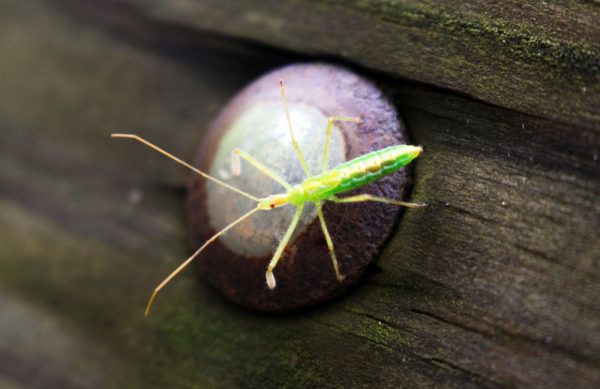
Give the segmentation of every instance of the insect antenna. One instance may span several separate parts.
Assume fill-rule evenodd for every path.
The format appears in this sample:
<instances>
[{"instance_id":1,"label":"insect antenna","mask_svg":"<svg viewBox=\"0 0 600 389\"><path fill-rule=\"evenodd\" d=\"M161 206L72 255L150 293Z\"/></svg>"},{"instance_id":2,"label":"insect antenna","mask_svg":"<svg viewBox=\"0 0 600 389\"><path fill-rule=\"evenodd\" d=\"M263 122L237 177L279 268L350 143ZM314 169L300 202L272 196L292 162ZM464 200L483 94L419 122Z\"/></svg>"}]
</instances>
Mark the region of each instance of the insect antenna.
<instances>
[{"instance_id":1,"label":"insect antenna","mask_svg":"<svg viewBox=\"0 0 600 389\"><path fill-rule=\"evenodd\" d=\"M233 191L250 199L257 202L261 200L258 197L251 195L220 180L207 174L173 155L161 148L143 138L139 136L134 134L120 133L114 133L110 135L113 138L121 138L132 139L137 141L145 145L169 158L193 171L203 177Z\"/></svg>"},{"instance_id":2,"label":"insect antenna","mask_svg":"<svg viewBox=\"0 0 600 389\"><path fill-rule=\"evenodd\" d=\"M258 208L254 208L242 216L225 227L210 238L198 249L178 267L157 286L152 293L147 304L144 315L146 316L149 314L152 304L160 290L165 286L180 272L200 254L208 245L214 241L228 230L233 227L259 210Z\"/></svg>"}]
</instances>

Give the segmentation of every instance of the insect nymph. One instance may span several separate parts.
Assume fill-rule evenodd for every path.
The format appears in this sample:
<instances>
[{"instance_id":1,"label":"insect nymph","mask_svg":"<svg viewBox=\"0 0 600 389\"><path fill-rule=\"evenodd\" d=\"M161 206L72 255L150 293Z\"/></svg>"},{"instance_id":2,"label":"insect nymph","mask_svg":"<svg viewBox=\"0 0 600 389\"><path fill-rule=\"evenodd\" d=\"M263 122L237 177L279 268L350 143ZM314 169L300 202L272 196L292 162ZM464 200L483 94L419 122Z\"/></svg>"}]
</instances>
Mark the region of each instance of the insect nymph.
<instances>
[{"instance_id":1,"label":"insect nymph","mask_svg":"<svg viewBox=\"0 0 600 389\"><path fill-rule=\"evenodd\" d=\"M240 175L240 158L242 158L262 173L272 179L284 188L284 192L261 198L243 191L194 167L148 141L134 134L112 134L111 137L133 139L140 142L195 172L204 178L252 200L256 203L255 207L223 228L211 237L186 260L157 286L151 294L145 311L147 315L156 296L172 279L190 263L211 243L235 226L255 213L261 211L265 211L284 206L294 206L296 210L288 227L273 255L265 271L266 284L270 290L276 288L276 280L273 273L300 220L305 204L314 203L320 224L330 255L333 268L338 281L343 281L343 276L340 272L332 241L322 210L323 202L348 203L371 201L409 207L419 207L425 204L411 203L365 194L361 194L348 197L337 197L337 195L366 185L394 172L405 166L422 153L422 146L395 145L368 153L329 169L328 164L329 149L332 127L335 122L350 122L359 124L362 120L356 117L336 116L329 117L325 131L325 146L321 164L321 174L313 175L295 138L287 102L285 88L280 79L280 92L292 145L306 177L302 182L293 185L289 183L273 170L247 153L239 149L234 149L232 153L232 171L234 175Z\"/></svg>"}]
</instances>

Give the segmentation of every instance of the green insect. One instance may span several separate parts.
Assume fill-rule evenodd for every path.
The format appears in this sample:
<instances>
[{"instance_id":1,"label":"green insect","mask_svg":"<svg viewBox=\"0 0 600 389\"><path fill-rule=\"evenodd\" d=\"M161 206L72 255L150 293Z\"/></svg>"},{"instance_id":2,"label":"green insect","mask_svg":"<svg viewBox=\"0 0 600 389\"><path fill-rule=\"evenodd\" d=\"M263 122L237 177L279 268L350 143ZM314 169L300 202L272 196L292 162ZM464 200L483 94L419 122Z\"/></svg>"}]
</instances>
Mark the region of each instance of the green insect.
<instances>
[{"instance_id":1,"label":"green insect","mask_svg":"<svg viewBox=\"0 0 600 389\"><path fill-rule=\"evenodd\" d=\"M337 280L342 282L343 276L340 272L333 245L322 211L322 201L330 201L338 203L349 203L371 201L415 208L426 204L411 203L364 194L341 198L336 195L364 186L396 171L409 163L423 152L422 146L397 145L374 151L358 157L329 170L328 165L328 157L332 126L336 122L346 122L361 123L361 118L333 116L328 119L325 135L325 147L322 162L322 174L313 175L296 140L289 113L284 84L281 79L279 85L292 144L306 176L303 182L293 185L284 180L280 175L242 150L234 149L232 155L232 171L234 175L240 175L240 157L285 188L286 192L261 198L249 194L201 171L150 142L134 134L110 134L114 138L129 138L140 142L195 172L201 176L256 202L256 207L226 226L210 238L155 288L150 297L145 310L147 316L157 295L169 282L201 253L207 246L229 230L258 211L265 211L287 205L296 206L296 211L267 268L265 275L268 288L272 290L277 286L273 272L299 221L306 203L314 203L331 258Z\"/></svg>"}]
</instances>

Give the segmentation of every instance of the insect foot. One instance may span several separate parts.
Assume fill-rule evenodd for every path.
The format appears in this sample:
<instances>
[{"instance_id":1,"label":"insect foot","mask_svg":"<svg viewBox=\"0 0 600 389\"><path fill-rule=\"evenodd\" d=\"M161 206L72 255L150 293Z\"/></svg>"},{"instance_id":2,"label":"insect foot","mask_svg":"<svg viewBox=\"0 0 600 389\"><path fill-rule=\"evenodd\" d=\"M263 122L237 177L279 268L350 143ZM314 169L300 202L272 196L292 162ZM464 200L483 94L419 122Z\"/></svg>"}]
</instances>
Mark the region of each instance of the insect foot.
<instances>
[{"instance_id":1,"label":"insect foot","mask_svg":"<svg viewBox=\"0 0 600 389\"><path fill-rule=\"evenodd\" d=\"M266 281L269 289L271 290L275 289L276 285L276 281L274 276L271 270L267 270L266 274Z\"/></svg>"}]
</instances>

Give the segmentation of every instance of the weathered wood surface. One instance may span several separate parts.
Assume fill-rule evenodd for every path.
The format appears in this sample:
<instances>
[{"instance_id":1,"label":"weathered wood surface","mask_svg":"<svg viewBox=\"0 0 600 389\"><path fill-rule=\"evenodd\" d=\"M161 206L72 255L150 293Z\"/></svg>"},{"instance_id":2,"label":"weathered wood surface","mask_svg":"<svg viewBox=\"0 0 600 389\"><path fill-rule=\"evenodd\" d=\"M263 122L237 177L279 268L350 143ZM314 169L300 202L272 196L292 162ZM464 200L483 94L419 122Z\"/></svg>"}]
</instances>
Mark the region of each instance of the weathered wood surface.
<instances>
[{"instance_id":1,"label":"weathered wood surface","mask_svg":"<svg viewBox=\"0 0 600 389\"><path fill-rule=\"evenodd\" d=\"M137 10L158 21L229 34L304 53L342 57L352 62L398 77L424 82L466 94L490 103L561 121L598 125L600 121L600 6L597 1L532 2L504 1L501 5L479 0L464 2L422 1L302 0L230 1L158 0L150 3L145 0L128 0Z\"/></svg>"},{"instance_id":2,"label":"weathered wood surface","mask_svg":"<svg viewBox=\"0 0 600 389\"><path fill-rule=\"evenodd\" d=\"M442 66L429 60L437 48L429 44L457 38L392 12L397 8L382 9L376 14L403 21L387 32L390 40L429 47L430 52L407 64L401 55L377 59L362 48L351 52L360 25L386 36L386 29L368 23L343 29L334 18L324 27L323 15L367 18L374 13L358 11L360 2L347 7L331 2L285 2L278 20L267 12L246 10L247 21L214 2L152 2L150 8L118 2L6 1L0 3L0 321L0 386L31 387L239 387L486 386L591 387L600 385L600 209L599 136L597 55L597 2L574 2L570 11L532 23L529 18L540 8L513 10L511 5L478 10L473 1L473 13L564 42L589 49L588 56L547 58L539 51L530 63L509 47L502 50L475 24L470 31L485 51L474 57L465 43L464 71L444 73ZM306 52L344 56L349 60L392 75L388 78L360 67L355 69L376 79L394 98L413 137L428 150L417 166L412 197L431 204L427 209L406 213L369 278L345 297L317 309L286 316L259 315L232 306L188 271L167 289L150 319L141 315L148 291L190 251L184 212L185 171L139 147L109 140L108 133L132 128L190 160L208 122L233 93L257 75ZM294 55L200 30L220 31L296 50ZM423 81L473 95L496 106L411 80ZM492 62L508 64L512 57L516 67L491 73ZM334 51L325 32L348 40ZM287 22L275 30L260 28L271 20ZM586 84L567 85L580 74ZM250 4L227 2L241 9ZM187 12L171 11L184 4ZM369 45L377 51L379 39Z\"/></svg>"}]
</instances>

